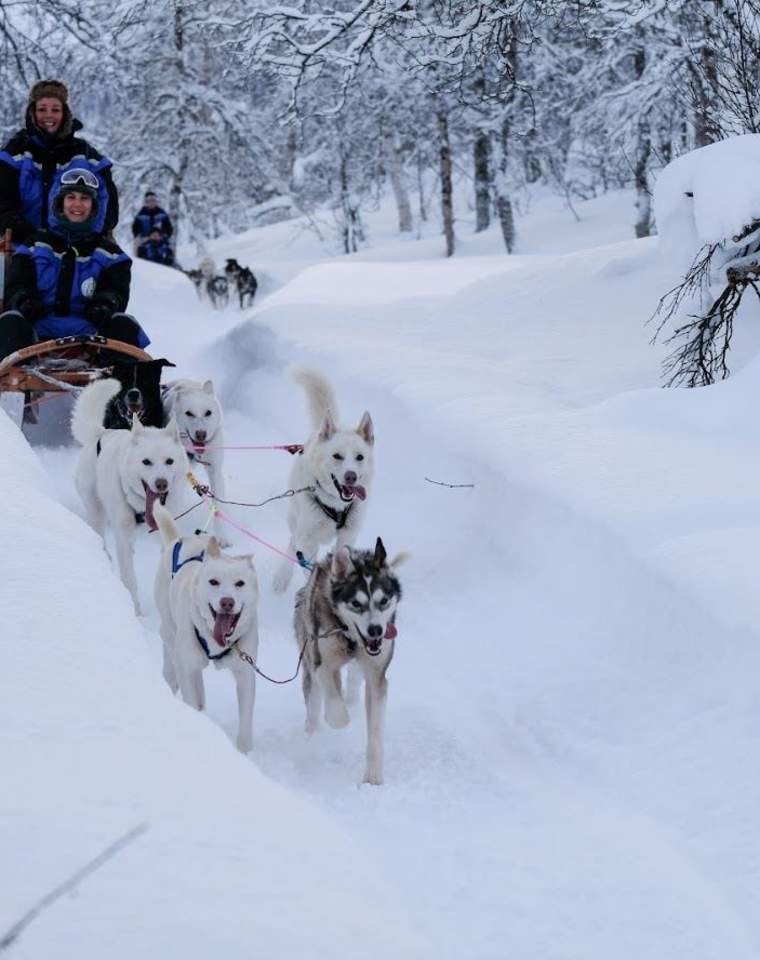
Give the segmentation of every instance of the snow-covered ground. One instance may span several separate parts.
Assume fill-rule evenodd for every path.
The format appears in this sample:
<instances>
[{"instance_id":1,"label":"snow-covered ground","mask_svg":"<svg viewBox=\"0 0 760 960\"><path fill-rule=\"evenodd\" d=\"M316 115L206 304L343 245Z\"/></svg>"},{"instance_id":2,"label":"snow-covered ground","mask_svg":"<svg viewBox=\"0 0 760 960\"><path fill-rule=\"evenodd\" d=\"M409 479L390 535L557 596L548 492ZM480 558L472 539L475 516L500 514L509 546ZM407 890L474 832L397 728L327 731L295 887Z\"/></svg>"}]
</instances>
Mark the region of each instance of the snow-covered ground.
<instances>
[{"instance_id":1,"label":"snow-covered ground","mask_svg":"<svg viewBox=\"0 0 760 960\"><path fill-rule=\"evenodd\" d=\"M410 550L390 685L385 786L358 788L364 737L361 710L350 728L305 739L300 689L258 683L254 752L246 759L234 750L235 699L228 673L207 671L208 717L192 713L163 686L155 614L140 623L94 534L83 524L71 477L76 454L72 447L31 448L1 419L4 559L0 587L5 624L0 754L5 784L0 810L3 840L0 934L37 899L131 827L145 822L147 831L36 920L9 952L20 958L224 957L581 960L749 960L758 957L760 653L754 560L760 529L757 404L760 343L750 322L739 326L732 381L697 392L659 389L661 347L644 324L672 277L657 259L656 241L629 241L630 198L620 194L579 206L580 222L547 201L524 218L520 255L502 257L495 233L467 241L453 262L440 259L440 238L378 241L366 253L334 261L292 242L282 224L216 243L215 257L234 255L267 277L269 292L250 313L206 310L182 275L143 263L137 266L133 307L155 339L152 351L177 361L179 375L214 376L226 403L228 443L298 442L307 430L303 400L284 375L289 362L307 362L330 373L349 424L369 407L376 423L378 473L362 539ZM262 585L262 667L277 677L291 673L297 655L290 628L292 596L275 597L269 588L276 558L236 533L235 548L254 551ZM230 499L259 500L286 489L289 457L281 452L229 451L226 470ZM276 544L286 543L285 501L259 509L230 508L237 521ZM158 545L143 531L137 548L141 590L148 604Z\"/></svg>"}]
</instances>

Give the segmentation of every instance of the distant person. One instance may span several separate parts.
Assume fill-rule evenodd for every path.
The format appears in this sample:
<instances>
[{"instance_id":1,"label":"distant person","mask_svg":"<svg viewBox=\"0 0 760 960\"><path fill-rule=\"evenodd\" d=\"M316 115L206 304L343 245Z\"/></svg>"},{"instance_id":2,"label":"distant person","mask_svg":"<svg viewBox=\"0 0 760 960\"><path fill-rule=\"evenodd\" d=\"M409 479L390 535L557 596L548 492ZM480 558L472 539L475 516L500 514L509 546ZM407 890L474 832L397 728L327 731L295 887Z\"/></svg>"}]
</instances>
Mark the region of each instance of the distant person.
<instances>
[{"instance_id":1,"label":"distant person","mask_svg":"<svg viewBox=\"0 0 760 960\"><path fill-rule=\"evenodd\" d=\"M146 347L150 341L133 317L126 314L130 291L131 259L115 242L96 231L101 184L89 168L69 168L61 175L61 182L51 195L51 228L34 232L27 243L16 245L6 285L6 311L0 315L0 358L37 341L61 337L98 334L141 347Z\"/></svg>"},{"instance_id":2,"label":"distant person","mask_svg":"<svg viewBox=\"0 0 760 960\"><path fill-rule=\"evenodd\" d=\"M25 115L25 128L17 132L0 151L0 233L11 228L15 242L26 243L37 229L50 227L50 192L58 172L75 158L83 158L97 176L99 187L98 206L100 221L97 225L98 232L110 234L119 220L118 195L111 176L111 161L102 155L85 140L74 135L82 128L81 122L73 117L68 102L69 93L65 84L57 80L42 80L32 86Z\"/></svg>"},{"instance_id":3,"label":"distant person","mask_svg":"<svg viewBox=\"0 0 760 960\"><path fill-rule=\"evenodd\" d=\"M173 226L167 213L159 206L156 194L151 191L147 191L144 197L143 206L135 217L132 224L132 233L134 238L136 255L140 258L170 266L174 265L174 255L171 243L171 238L173 234Z\"/></svg>"}]
</instances>

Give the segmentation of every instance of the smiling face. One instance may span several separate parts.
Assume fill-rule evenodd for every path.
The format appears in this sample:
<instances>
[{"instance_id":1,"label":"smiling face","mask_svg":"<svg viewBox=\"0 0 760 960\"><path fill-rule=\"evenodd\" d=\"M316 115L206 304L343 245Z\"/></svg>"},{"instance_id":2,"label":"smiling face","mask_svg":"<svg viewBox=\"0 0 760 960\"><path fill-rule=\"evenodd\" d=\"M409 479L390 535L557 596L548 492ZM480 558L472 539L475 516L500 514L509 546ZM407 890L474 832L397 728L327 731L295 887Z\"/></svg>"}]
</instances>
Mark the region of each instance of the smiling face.
<instances>
[{"instance_id":1,"label":"smiling face","mask_svg":"<svg viewBox=\"0 0 760 960\"><path fill-rule=\"evenodd\" d=\"M338 430L328 414L310 455L310 461L320 488L320 497L326 496L345 504L350 503L356 498L363 500L367 498L367 488L373 472L373 454L374 436L372 422L369 414L365 412L356 430Z\"/></svg>"},{"instance_id":2,"label":"smiling face","mask_svg":"<svg viewBox=\"0 0 760 960\"><path fill-rule=\"evenodd\" d=\"M54 97L43 97L34 104L34 116L35 122L38 128L49 134L53 134L57 133L63 123L64 115L64 110L62 102Z\"/></svg>"},{"instance_id":3,"label":"smiling face","mask_svg":"<svg viewBox=\"0 0 760 960\"><path fill-rule=\"evenodd\" d=\"M350 550L346 547L340 548L333 556L330 569L332 602L340 619L347 625L362 644L367 654L372 657L378 656L385 649L390 652L397 632L394 623L396 609L401 596L401 588L392 568L386 561L386 554L382 541L379 537L374 552Z\"/></svg>"},{"instance_id":4,"label":"smiling face","mask_svg":"<svg viewBox=\"0 0 760 960\"><path fill-rule=\"evenodd\" d=\"M216 540L212 536L206 549L203 562L197 575L194 597L198 612L217 648L227 647L246 630L251 617L255 611L258 599L258 584L252 556L230 557L221 553Z\"/></svg>"},{"instance_id":5,"label":"smiling face","mask_svg":"<svg viewBox=\"0 0 760 960\"><path fill-rule=\"evenodd\" d=\"M63 217L73 223L82 223L89 219L93 210L93 199L87 194L75 191L69 191L61 199Z\"/></svg>"}]
</instances>

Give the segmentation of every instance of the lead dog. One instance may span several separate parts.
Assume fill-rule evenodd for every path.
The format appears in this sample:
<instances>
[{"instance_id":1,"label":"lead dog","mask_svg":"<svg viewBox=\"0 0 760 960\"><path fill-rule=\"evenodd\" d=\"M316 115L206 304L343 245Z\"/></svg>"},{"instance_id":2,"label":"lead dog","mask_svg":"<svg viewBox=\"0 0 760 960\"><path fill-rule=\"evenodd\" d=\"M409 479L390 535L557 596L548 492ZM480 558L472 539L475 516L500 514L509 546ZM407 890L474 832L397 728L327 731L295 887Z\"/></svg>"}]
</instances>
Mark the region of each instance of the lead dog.
<instances>
[{"instance_id":1,"label":"lead dog","mask_svg":"<svg viewBox=\"0 0 760 960\"><path fill-rule=\"evenodd\" d=\"M291 470L289 484L291 488L312 487L314 492L290 498L288 514L290 537L289 551L291 555L299 551L308 559L313 559L320 545L335 541L337 547L353 545L357 537L374 471L373 459L374 431L370 414L365 411L355 429L337 427L337 408L334 393L328 381L316 371L295 368L290 377L305 389L314 434L296 458ZM292 573L292 564L285 559L278 569L273 584L275 592L283 592L288 586Z\"/></svg>"},{"instance_id":2,"label":"lead dog","mask_svg":"<svg viewBox=\"0 0 760 960\"><path fill-rule=\"evenodd\" d=\"M253 747L252 720L255 696L255 670L237 654L242 651L255 661L258 649L257 607L258 587L252 556L232 557L222 554L214 537L198 536L182 538L167 510L157 505L155 515L164 548L156 577L154 594L160 617L160 631L164 646L164 677L174 693L179 688L185 702L199 710L204 708L205 700L202 671L212 661L216 667L227 666L234 675L237 689L239 719L237 745L244 754Z\"/></svg>"},{"instance_id":3,"label":"lead dog","mask_svg":"<svg viewBox=\"0 0 760 960\"><path fill-rule=\"evenodd\" d=\"M175 422L164 428L144 427L135 416L131 430L108 430L103 425L104 410L108 402L120 387L117 380L101 380L89 385L77 398L72 417L72 433L83 448L76 468L75 485L85 508L87 520L96 532L103 537L106 525L113 529L120 577L132 596L136 612L141 614L133 557L133 542L138 523L145 522L149 529L155 529L154 506L157 501L170 505L177 500L190 466Z\"/></svg>"},{"instance_id":4,"label":"lead dog","mask_svg":"<svg viewBox=\"0 0 760 960\"><path fill-rule=\"evenodd\" d=\"M165 384L162 391L166 422L174 418L178 426L181 438L187 444L190 460L196 459L206 467L211 492L218 498L225 499L225 489L222 469L224 452L220 447L224 444L222 408L210 379L203 382L186 379L181 379ZM219 519L214 521L214 530L218 539L222 541L222 532Z\"/></svg>"},{"instance_id":5,"label":"lead dog","mask_svg":"<svg viewBox=\"0 0 760 960\"><path fill-rule=\"evenodd\" d=\"M316 564L306 585L296 593L294 625L299 650L303 650L303 691L306 708L306 731L310 734L318 728L323 700L325 719L332 728L344 728L350 720L343 695L341 668L353 663L364 676L367 729L366 764L363 783L383 784L383 729L388 684L386 673L392 659L397 631L395 624L397 606L401 596L401 588L394 571L406 556L400 555L389 563L382 540L378 537L374 551L356 551L344 546Z\"/></svg>"}]
</instances>

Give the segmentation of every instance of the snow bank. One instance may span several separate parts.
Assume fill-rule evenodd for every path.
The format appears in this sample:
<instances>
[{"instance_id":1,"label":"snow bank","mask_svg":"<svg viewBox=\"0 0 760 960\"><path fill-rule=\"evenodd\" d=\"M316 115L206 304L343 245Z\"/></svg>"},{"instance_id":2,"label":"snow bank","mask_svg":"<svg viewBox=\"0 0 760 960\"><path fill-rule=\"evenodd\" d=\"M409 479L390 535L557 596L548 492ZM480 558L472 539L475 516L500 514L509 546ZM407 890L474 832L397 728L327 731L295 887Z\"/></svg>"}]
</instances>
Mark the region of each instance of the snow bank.
<instances>
[{"instance_id":1,"label":"snow bank","mask_svg":"<svg viewBox=\"0 0 760 960\"><path fill-rule=\"evenodd\" d=\"M687 266L703 244L729 241L754 220L760 218L760 133L733 137L692 151L669 163L658 176L654 196L655 216L662 252L670 261L680 266Z\"/></svg>"}]
</instances>

